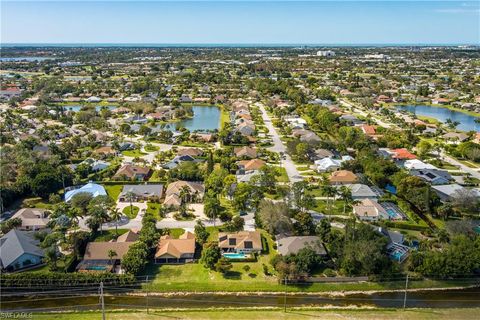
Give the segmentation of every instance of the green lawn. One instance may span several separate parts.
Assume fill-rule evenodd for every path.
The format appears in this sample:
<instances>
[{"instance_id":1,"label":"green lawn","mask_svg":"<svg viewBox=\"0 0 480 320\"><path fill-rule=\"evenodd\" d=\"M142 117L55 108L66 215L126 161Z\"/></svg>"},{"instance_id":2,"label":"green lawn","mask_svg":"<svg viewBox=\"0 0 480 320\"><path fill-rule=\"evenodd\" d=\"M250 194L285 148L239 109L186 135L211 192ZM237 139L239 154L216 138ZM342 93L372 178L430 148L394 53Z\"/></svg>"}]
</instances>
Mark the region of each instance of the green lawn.
<instances>
[{"instance_id":1,"label":"green lawn","mask_svg":"<svg viewBox=\"0 0 480 320\"><path fill-rule=\"evenodd\" d=\"M140 157L146 155L146 153L139 151L141 150L136 149L134 150L128 150L122 151L122 153L124 156L133 157Z\"/></svg>"},{"instance_id":2,"label":"green lawn","mask_svg":"<svg viewBox=\"0 0 480 320\"><path fill-rule=\"evenodd\" d=\"M116 238L116 234L115 229L110 229L112 230L107 230L99 231L97 236L95 238L94 242L107 242L111 240ZM127 232L129 230L127 229L120 229L119 227L118 232L118 236L119 236Z\"/></svg>"},{"instance_id":3,"label":"green lawn","mask_svg":"<svg viewBox=\"0 0 480 320\"><path fill-rule=\"evenodd\" d=\"M147 208L146 213L150 213L158 220L156 221L160 221L163 217L160 216L159 211L162 205L159 203L147 202Z\"/></svg>"},{"instance_id":4,"label":"green lawn","mask_svg":"<svg viewBox=\"0 0 480 320\"><path fill-rule=\"evenodd\" d=\"M289 182L289 179L285 168L283 167L276 167L277 171L280 175L276 177L277 182Z\"/></svg>"},{"instance_id":5,"label":"green lawn","mask_svg":"<svg viewBox=\"0 0 480 320\"><path fill-rule=\"evenodd\" d=\"M242 319L276 319L290 320L317 319L352 319L367 320L371 319L386 320L449 320L456 319L471 320L478 318L479 308L471 308L451 309L447 308L433 309L409 309L405 310L397 309L378 309L366 308L350 309L332 308L328 309L314 308L288 308L286 313L282 308L240 308L201 309L179 310L158 310L152 309L148 315L145 311L138 311L118 310L120 311L107 310L106 318L113 320L130 319L134 320L161 319L191 319L195 320L206 319L218 319L220 320L231 319L237 320ZM70 320L101 319L101 313L97 311L82 311L84 312L38 313L33 313L32 319L47 320L45 319Z\"/></svg>"},{"instance_id":6,"label":"green lawn","mask_svg":"<svg viewBox=\"0 0 480 320\"><path fill-rule=\"evenodd\" d=\"M158 151L159 149L159 147L152 145L148 144L144 147L145 151L150 152Z\"/></svg>"},{"instance_id":7,"label":"green lawn","mask_svg":"<svg viewBox=\"0 0 480 320\"><path fill-rule=\"evenodd\" d=\"M312 208L313 210L321 212L328 215L341 215L345 214L343 213L344 202L340 200L334 200L330 199L330 203L328 206L326 200L316 200L316 206ZM347 207L345 215L348 215L350 211L352 210Z\"/></svg>"},{"instance_id":8,"label":"green lawn","mask_svg":"<svg viewBox=\"0 0 480 320\"><path fill-rule=\"evenodd\" d=\"M123 185L119 185L103 185L107 193L112 199L116 201L123 188Z\"/></svg>"},{"instance_id":9,"label":"green lawn","mask_svg":"<svg viewBox=\"0 0 480 320\"><path fill-rule=\"evenodd\" d=\"M122 212L130 219L134 219L137 215L139 211L139 207L135 206L129 207L131 206L128 206L124 208Z\"/></svg>"},{"instance_id":10,"label":"green lawn","mask_svg":"<svg viewBox=\"0 0 480 320\"><path fill-rule=\"evenodd\" d=\"M266 253L259 256L258 261L254 262L234 262L233 267L228 273L224 274L207 269L200 263L193 263L181 265L166 265L160 266L149 263L144 274L155 275L153 282L145 286L145 288L158 291L235 291L274 290L278 287L281 288L274 275L265 275L263 271L263 264L267 265L269 269L269 273L274 273L269 261L275 254L273 247L273 241L267 233L262 230L262 234L267 241L268 245ZM208 228L211 240L217 240L217 230L212 228ZM251 269L247 272L242 268L247 264ZM177 233L176 229L172 229L171 232Z\"/></svg>"}]
</instances>

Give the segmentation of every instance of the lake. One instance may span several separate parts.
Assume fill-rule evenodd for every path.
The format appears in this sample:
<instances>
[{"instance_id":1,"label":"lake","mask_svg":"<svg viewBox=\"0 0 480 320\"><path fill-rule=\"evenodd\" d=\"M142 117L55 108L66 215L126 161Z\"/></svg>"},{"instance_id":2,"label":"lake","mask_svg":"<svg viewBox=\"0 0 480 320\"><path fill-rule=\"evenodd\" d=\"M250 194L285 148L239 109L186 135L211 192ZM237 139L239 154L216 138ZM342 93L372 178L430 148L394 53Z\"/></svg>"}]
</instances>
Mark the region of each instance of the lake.
<instances>
[{"instance_id":1,"label":"lake","mask_svg":"<svg viewBox=\"0 0 480 320\"><path fill-rule=\"evenodd\" d=\"M64 110L67 111L77 112L81 110L83 106L84 105L66 105L65 107L64 105ZM101 110L103 109L101 108L106 108L109 110L113 110L117 108L117 106L111 105L105 106L97 105L95 108L97 112Z\"/></svg>"},{"instance_id":2,"label":"lake","mask_svg":"<svg viewBox=\"0 0 480 320\"><path fill-rule=\"evenodd\" d=\"M476 123L475 120L480 118L468 114L456 111L441 107L437 107L426 105L401 105L394 107L398 110L403 111L407 111L413 113L417 115L430 117L439 120L440 122L445 123L447 119L451 119L452 121L456 121L460 123L456 128L463 131L475 131L480 132L480 123Z\"/></svg>"},{"instance_id":3,"label":"lake","mask_svg":"<svg viewBox=\"0 0 480 320\"><path fill-rule=\"evenodd\" d=\"M184 127L190 131L209 131L218 130L220 126L220 116L221 112L219 107L215 106L193 106L192 108L194 115L192 118L186 119L178 122L167 124L164 129L171 130L175 130L180 126Z\"/></svg>"}]
</instances>

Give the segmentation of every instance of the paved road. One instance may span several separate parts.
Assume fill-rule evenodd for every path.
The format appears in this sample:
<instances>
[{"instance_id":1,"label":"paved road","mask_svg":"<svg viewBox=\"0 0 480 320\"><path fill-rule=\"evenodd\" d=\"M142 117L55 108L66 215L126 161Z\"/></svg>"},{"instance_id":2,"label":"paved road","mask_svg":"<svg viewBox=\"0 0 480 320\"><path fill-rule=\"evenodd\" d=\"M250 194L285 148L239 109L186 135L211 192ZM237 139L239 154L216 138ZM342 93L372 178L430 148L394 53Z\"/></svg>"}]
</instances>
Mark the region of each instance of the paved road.
<instances>
[{"instance_id":1,"label":"paved road","mask_svg":"<svg viewBox=\"0 0 480 320\"><path fill-rule=\"evenodd\" d=\"M272 123L270 118L267 113L263 104L257 104L257 105L262 113L262 117L266 127L267 127L272 138L273 146L266 148L270 151L277 153L283 152L285 155L285 160L282 161L282 166L285 167L288 176L291 183L303 180L302 176L301 176L296 167L290 156L286 153L286 148L280 138L280 137Z\"/></svg>"},{"instance_id":2,"label":"paved road","mask_svg":"<svg viewBox=\"0 0 480 320\"><path fill-rule=\"evenodd\" d=\"M442 159L447 162L455 166L458 166L461 170L462 171L468 173L473 177L479 179L480 179L480 172L476 170L465 165L451 157L442 152L441 155Z\"/></svg>"},{"instance_id":3,"label":"paved road","mask_svg":"<svg viewBox=\"0 0 480 320\"><path fill-rule=\"evenodd\" d=\"M372 116L371 112L370 114L360 109L356 106L353 104L349 102L344 100L339 100L340 104L346 107L347 107L351 108L354 112L358 113L367 118L369 117L373 117ZM374 116L374 120L381 126L387 128L389 128L393 126L392 124L388 123L385 122L379 119L378 117Z\"/></svg>"}]
</instances>

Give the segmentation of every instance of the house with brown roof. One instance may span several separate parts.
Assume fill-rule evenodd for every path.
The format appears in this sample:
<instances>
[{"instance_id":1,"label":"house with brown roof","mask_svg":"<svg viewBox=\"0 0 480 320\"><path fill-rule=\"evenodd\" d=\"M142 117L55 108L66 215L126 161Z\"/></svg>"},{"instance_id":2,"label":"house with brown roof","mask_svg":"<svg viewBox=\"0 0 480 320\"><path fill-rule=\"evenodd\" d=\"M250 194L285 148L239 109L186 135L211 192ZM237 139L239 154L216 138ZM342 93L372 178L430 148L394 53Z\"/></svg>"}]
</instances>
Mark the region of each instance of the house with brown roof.
<instances>
[{"instance_id":1,"label":"house with brown roof","mask_svg":"<svg viewBox=\"0 0 480 320\"><path fill-rule=\"evenodd\" d=\"M254 171L258 170L267 164L266 163L264 160L258 159L253 159L249 160L242 160L237 163L240 171L245 171L243 172L250 171Z\"/></svg>"},{"instance_id":2,"label":"house with brown roof","mask_svg":"<svg viewBox=\"0 0 480 320\"><path fill-rule=\"evenodd\" d=\"M130 164L126 164L119 168L115 175L114 174L113 179L120 180L138 180L136 181L146 180L150 174L151 173L151 169L147 167L142 167Z\"/></svg>"},{"instance_id":3,"label":"house with brown roof","mask_svg":"<svg viewBox=\"0 0 480 320\"><path fill-rule=\"evenodd\" d=\"M233 153L234 151L235 156L239 158L256 158L257 156L257 150L254 148L248 146L244 146L242 147L235 147Z\"/></svg>"},{"instance_id":4,"label":"house with brown roof","mask_svg":"<svg viewBox=\"0 0 480 320\"><path fill-rule=\"evenodd\" d=\"M161 237L158 243L157 249L154 258L156 264L166 264L170 263L177 264L181 263L192 262L194 258L195 250L195 235L190 232L186 232L180 236L179 239L175 239L168 235Z\"/></svg>"},{"instance_id":5,"label":"house with brown roof","mask_svg":"<svg viewBox=\"0 0 480 320\"><path fill-rule=\"evenodd\" d=\"M108 156L113 155L113 156L117 155L117 151L110 146L102 146L104 147L100 147L93 151L94 154L101 156Z\"/></svg>"},{"instance_id":6,"label":"house with brown roof","mask_svg":"<svg viewBox=\"0 0 480 320\"><path fill-rule=\"evenodd\" d=\"M205 188L202 183L186 181L181 181L176 181L169 184L165 193L164 205L171 207L177 207L182 204L181 193L184 188L189 191L187 202L195 202L200 201L203 197L205 192Z\"/></svg>"},{"instance_id":7,"label":"house with brown roof","mask_svg":"<svg viewBox=\"0 0 480 320\"><path fill-rule=\"evenodd\" d=\"M125 242L88 242L83 259L77 267L78 272L116 272L121 273L120 262L123 257L134 242L133 241ZM109 256L112 251L115 256Z\"/></svg>"},{"instance_id":8,"label":"house with brown roof","mask_svg":"<svg viewBox=\"0 0 480 320\"><path fill-rule=\"evenodd\" d=\"M116 240L112 241L113 242L134 242L138 240L139 236L139 230L130 229L125 233L119 236Z\"/></svg>"},{"instance_id":9,"label":"house with brown roof","mask_svg":"<svg viewBox=\"0 0 480 320\"><path fill-rule=\"evenodd\" d=\"M198 157L203 155L204 153L202 149L196 148L184 148L178 150L177 153L178 156L185 156Z\"/></svg>"},{"instance_id":10,"label":"house with brown roof","mask_svg":"<svg viewBox=\"0 0 480 320\"><path fill-rule=\"evenodd\" d=\"M228 233L220 232L218 235L219 248L224 252L246 253L259 252L263 250L261 235L260 231L240 231L235 233Z\"/></svg>"},{"instance_id":11,"label":"house with brown roof","mask_svg":"<svg viewBox=\"0 0 480 320\"><path fill-rule=\"evenodd\" d=\"M329 178L331 184L333 185L337 185L352 184L357 183L358 179L358 178L353 172L346 170L337 170L339 171L332 172Z\"/></svg>"},{"instance_id":12,"label":"house with brown roof","mask_svg":"<svg viewBox=\"0 0 480 320\"><path fill-rule=\"evenodd\" d=\"M43 229L47 228L47 226L49 219L47 216L47 210L43 209L35 208L24 208L17 211L11 218L12 219L19 218L22 222L21 226L16 229L27 231L34 231Z\"/></svg>"}]
</instances>

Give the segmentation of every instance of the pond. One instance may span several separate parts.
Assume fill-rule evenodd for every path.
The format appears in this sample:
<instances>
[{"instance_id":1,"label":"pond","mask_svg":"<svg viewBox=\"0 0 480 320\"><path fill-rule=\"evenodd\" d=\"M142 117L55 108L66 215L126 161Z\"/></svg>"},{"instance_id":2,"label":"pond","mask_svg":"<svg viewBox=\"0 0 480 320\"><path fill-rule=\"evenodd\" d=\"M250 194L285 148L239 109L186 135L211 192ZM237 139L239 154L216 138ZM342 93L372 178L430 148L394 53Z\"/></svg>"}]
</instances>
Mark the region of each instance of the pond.
<instances>
[{"instance_id":1,"label":"pond","mask_svg":"<svg viewBox=\"0 0 480 320\"><path fill-rule=\"evenodd\" d=\"M64 110L67 111L77 112L81 110L83 106L84 105L66 105L68 106L64 106ZM113 110L117 108L117 106L111 105L105 106L101 105L97 105L95 108L97 112L103 110L101 109L106 108L109 110Z\"/></svg>"},{"instance_id":2,"label":"pond","mask_svg":"<svg viewBox=\"0 0 480 320\"><path fill-rule=\"evenodd\" d=\"M442 107L438 107L426 105L402 105L394 107L398 110L403 111L407 111L419 115L434 118L445 124L448 119L459 122L457 129L464 131L475 131L480 132L480 123L476 123L475 120L480 118L468 114Z\"/></svg>"},{"instance_id":3,"label":"pond","mask_svg":"<svg viewBox=\"0 0 480 320\"><path fill-rule=\"evenodd\" d=\"M194 115L192 118L186 119L178 122L167 124L164 128L170 130L175 130L180 127L184 127L190 131L209 131L218 130L220 126L220 116L221 112L219 107L215 106L193 106L192 108Z\"/></svg>"}]
</instances>

